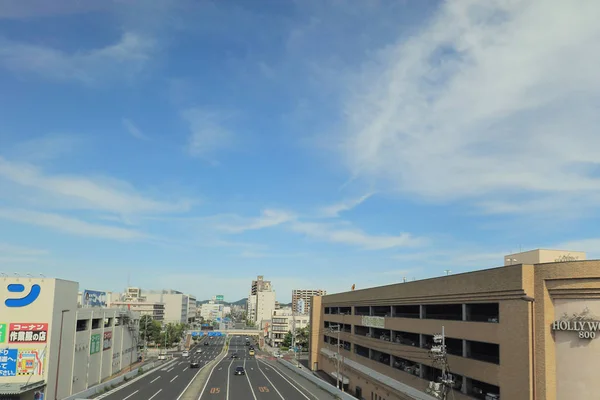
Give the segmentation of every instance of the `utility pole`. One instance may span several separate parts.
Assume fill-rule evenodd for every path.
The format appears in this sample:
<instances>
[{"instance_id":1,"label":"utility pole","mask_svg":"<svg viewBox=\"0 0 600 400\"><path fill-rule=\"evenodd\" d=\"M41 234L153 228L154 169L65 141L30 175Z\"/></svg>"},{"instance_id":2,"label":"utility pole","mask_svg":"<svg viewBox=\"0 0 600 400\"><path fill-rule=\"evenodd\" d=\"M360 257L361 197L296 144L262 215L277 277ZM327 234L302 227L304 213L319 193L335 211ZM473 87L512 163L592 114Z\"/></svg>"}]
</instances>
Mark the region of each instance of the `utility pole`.
<instances>
[{"instance_id":1,"label":"utility pole","mask_svg":"<svg viewBox=\"0 0 600 400\"><path fill-rule=\"evenodd\" d=\"M147 315L146 314L145 323L145 334L144 349L144 353L143 360L146 361L147 357L147 351L148 335L147 328L149 316Z\"/></svg>"},{"instance_id":2,"label":"utility pole","mask_svg":"<svg viewBox=\"0 0 600 400\"><path fill-rule=\"evenodd\" d=\"M445 343L445 329L442 325L442 333L434 335L433 339L434 343L430 351L430 353L435 362L441 363L442 376L441 377L441 382L430 382L430 387L426 389L426 393L430 394L439 399L446 400L449 392L455 384L448 370L447 351Z\"/></svg>"},{"instance_id":3,"label":"utility pole","mask_svg":"<svg viewBox=\"0 0 600 400\"><path fill-rule=\"evenodd\" d=\"M296 363L297 363L296 334L296 328L295 311L292 310L292 348L294 352L294 355Z\"/></svg>"}]
</instances>

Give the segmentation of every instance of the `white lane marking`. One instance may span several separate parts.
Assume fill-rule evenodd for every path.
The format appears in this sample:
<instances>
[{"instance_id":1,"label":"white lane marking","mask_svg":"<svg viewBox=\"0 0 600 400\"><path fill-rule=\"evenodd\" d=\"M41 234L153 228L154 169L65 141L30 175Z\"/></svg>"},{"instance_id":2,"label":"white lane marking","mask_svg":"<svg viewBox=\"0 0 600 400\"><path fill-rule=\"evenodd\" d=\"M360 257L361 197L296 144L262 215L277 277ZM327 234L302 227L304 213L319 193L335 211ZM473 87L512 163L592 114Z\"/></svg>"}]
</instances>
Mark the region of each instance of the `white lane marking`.
<instances>
[{"instance_id":1,"label":"white lane marking","mask_svg":"<svg viewBox=\"0 0 600 400\"><path fill-rule=\"evenodd\" d=\"M138 390L136 390L136 391L124 398L123 400L126 400L134 395L140 391Z\"/></svg>"},{"instance_id":2,"label":"white lane marking","mask_svg":"<svg viewBox=\"0 0 600 400\"><path fill-rule=\"evenodd\" d=\"M188 368L187 366L186 368L184 368L182 372L186 371Z\"/></svg>"},{"instance_id":3,"label":"white lane marking","mask_svg":"<svg viewBox=\"0 0 600 400\"><path fill-rule=\"evenodd\" d=\"M168 372L172 372L170 371L174 370L175 367L173 367L168 370L166 371Z\"/></svg>"},{"instance_id":4,"label":"white lane marking","mask_svg":"<svg viewBox=\"0 0 600 400\"><path fill-rule=\"evenodd\" d=\"M217 365L219 365L226 358L228 353L225 353L221 359L212 367L211 371L199 396L198 400L201 400L202 397L204 392L205 392L206 388L207 387L211 377ZM179 399L180 398L176 399L179 400Z\"/></svg>"},{"instance_id":5,"label":"white lane marking","mask_svg":"<svg viewBox=\"0 0 600 400\"><path fill-rule=\"evenodd\" d=\"M178 375L176 375L170 382L172 383L174 380L178 378Z\"/></svg>"},{"instance_id":6,"label":"white lane marking","mask_svg":"<svg viewBox=\"0 0 600 400\"><path fill-rule=\"evenodd\" d=\"M158 377L151 381L150 383L153 383L157 380L161 378L161 376L158 376Z\"/></svg>"},{"instance_id":7,"label":"white lane marking","mask_svg":"<svg viewBox=\"0 0 600 400\"><path fill-rule=\"evenodd\" d=\"M310 400L310 398L308 397L293 384L285 377L275 368L273 366L272 370L276 372L278 374L295 389L304 397L308 400ZM305 390L310 394L312 395L309 390L308 390L297 382L295 381L297 385L301 387ZM263 364L267 365L265 362L259 359L258 361L263 363ZM316 399L318 399L317 397L313 395ZM290 379L292 379L291 376Z\"/></svg>"},{"instance_id":8,"label":"white lane marking","mask_svg":"<svg viewBox=\"0 0 600 400\"><path fill-rule=\"evenodd\" d=\"M233 360L232 360L229 365L227 372L227 377L226 394L226 400L229 400L229 395L230 377L230 368L233 363Z\"/></svg>"},{"instance_id":9,"label":"white lane marking","mask_svg":"<svg viewBox=\"0 0 600 400\"><path fill-rule=\"evenodd\" d=\"M269 383L270 383L282 400L286 400L285 399L274 384L273 383L268 377L261 369L259 364L257 361L257 366L258 370L262 373Z\"/></svg>"},{"instance_id":10,"label":"white lane marking","mask_svg":"<svg viewBox=\"0 0 600 400\"><path fill-rule=\"evenodd\" d=\"M250 387L254 400L257 400L257 398L253 389L251 382L249 378L249 374L246 373L245 375L248 381L248 383ZM244 360L244 370L246 366L246 360Z\"/></svg>"},{"instance_id":11,"label":"white lane marking","mask_svg":"<svg viewBox=\"0 0 600 400\"><path fill-rule=\"evenodd\" d=\"M163 389L159 389L153 396L148 399L149 400L151 400L159 394L162 390Z\"/></svg>"}]
</instances>

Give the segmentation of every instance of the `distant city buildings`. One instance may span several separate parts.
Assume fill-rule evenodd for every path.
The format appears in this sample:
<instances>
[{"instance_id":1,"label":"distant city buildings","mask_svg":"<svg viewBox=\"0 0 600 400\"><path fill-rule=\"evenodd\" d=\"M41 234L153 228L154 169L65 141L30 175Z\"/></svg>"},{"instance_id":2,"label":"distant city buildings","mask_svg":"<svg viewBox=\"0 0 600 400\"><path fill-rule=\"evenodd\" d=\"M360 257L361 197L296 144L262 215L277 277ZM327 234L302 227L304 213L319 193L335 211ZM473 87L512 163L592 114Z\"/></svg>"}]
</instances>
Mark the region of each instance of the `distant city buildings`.
<instances>
[{"instance_id":1,"label":"distant city buildings","mask_svg":"<svg viewBox=\"0 0 600 400\"><path fill-rule=\"evenodd\" d=\"M264 280L264 276L258 276L257 279L252 281L251 287L247 303L247 319L258 327L263 329L263 323L271 319L272 313L276 308L276 293L273 289L271 282Z\"/></svg>"},{"instance_id":2,"label":"distant city buildings","mask_svg":"<svg viewBox=\"0 0 600 400\"><path fill-rule=\"evenodd\" d=\"M290 308L286 309L274 310L270 320L267 325L265 341L272 347L281 347L285 337L288 332L296 332L300 329L304 328L309 325L310 319L310 315L297 315Z\"/></svg>"},{"instance_id":3,"label":"distant city buildings","mask_svg":"<svg viewBox=\"0 0 600 400\"><path fill-rule=\"evenodd\" d=\"M312 306L312 296L323 296L327 294L326 290L318 289L294 289L292 292L292 309L295 313L300 314L309 314Z\"/></svg>"}]
</instances>

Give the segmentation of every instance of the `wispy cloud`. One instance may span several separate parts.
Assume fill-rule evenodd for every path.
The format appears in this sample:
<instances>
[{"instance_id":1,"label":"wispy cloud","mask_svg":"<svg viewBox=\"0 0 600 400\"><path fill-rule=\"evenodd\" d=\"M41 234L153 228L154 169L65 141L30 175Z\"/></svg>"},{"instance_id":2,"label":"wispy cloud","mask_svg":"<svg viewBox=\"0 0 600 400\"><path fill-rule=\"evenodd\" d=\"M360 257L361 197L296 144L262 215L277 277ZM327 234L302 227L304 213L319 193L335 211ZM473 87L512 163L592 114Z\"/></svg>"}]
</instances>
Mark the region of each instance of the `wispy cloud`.
<instances>
[{"instance_id":1,"label":"wispy cloud","mask_svg":"<svg viewBox=\"0 0 600 400\"><path fill-rule=\"evenodd\" d=\"M49 253L47 250L21 246L19 246L7 243L0 242L0 251L3 255L32 256L39 256L46 255Z\"/></svg>"},{"instance_id":2,"label":"wispy cloud","mask_svg":"<svg viewBox=\"0 0 600 400\"><path fill-rule=\"evenodd\" d=\"M248 251L244 251L239 255L243 258L295 258L307 256L307 253L276 253L264 252Z\"/></svg>"},{"instance_id":3,"label":"wispy cloud","mask_svg":"<svg viewBox=\"0 0 600 400\"><path fill-rule=\"evenodd\" d=\"M209 157L216 151L232 144L233 140L233 134L225 125L228 118L216 111L197 107L188 109L182 112L183 119L189 124L190 132L187 149L192 156L203 157Z\"/></svg>"},{"instance_id":4,"label":"wispy cloud","mask_svg":"<svg viewBox=\"0 0 600 400\"><path fill-rule=\"evenodd\" d=\"M130 77L140 72L147 64L156 49L156 45L152 39L133 32L125 32L118 42L101 48L71 53L67 53L53 48L12 41L0 38L0 65L16 73L32 73L51 80L66 81L74 80L88 84L92 84L103 78L113 78Z\"/></svg>"},{"instance_id":5,"label":"wispy cloud","mask_svg":"<svg viewBox=\"0 0 600 400\"><path fill-rule=\"evenodd\" d=\"M403 233L397 236L381 235L368 235L359 229L351 227L347 227L341 228L333 224L319 223L293 222L290 226L292 231L320 240L328 242L358 246L368 250L377 250L388 249L398 247L408 247L421 246L427 243L426 239L417 237L407 233Z\"/></svg>"},{"instance_id":6,"label":"wispy cloud","mask_svg":"<svg viewBox=\"0 0 600 400\"><path fill-rule=\"evenodd\" d=\"M229 222L219 223L215 226L220 230L231 233L241 233L246 231L257 230L273 227L286 223L296 218L295 215L289 212L281 210L267 209L262 212L261 216L254 218L247 218L231 215L222 217L229 220Z\"/></svg>"},{"instance_id":7,"label":"wispy cloud","mask_svg":"<svg viewBox=\"0 0 600 400\"><path fill-rule=\"evenodd\" d=\"M160 213L185 211L190 209L192 201L182 200L172 203L159 201L144 197L138 193L127 183L112 179L95 179L79 176L53 175L44 174L41 170L30 164L12 162L0 157L0 180L4 179L26 188L34 189L46 196L44 203L68 208L80 208L126 214Z\"/></svg>"},{"instance_id":8,"label":"wispy cloud","mask_svg":"<svg viewBox=\"0 0 600 400\"><path fill-rule=\"evenodd\" d=\"M35 162L44 162L56 159L72 152L81 146L83 140L80 135L60 134L49 134L20 142L8 148L3 148L3 153L9 154L14 158L22 161Z\"/></svg>"},{"instance_id":9,"label":"wispy cloud","mask_svg":"<svg viewBox=\"0 0 600 400\"><path fill-rule=\"evenodd\" d=\"M137 139L143 140L147 140L149 138L130 120L131 119L123 118L122 122L128 133L132 136Z\"/></svg>"},{"instance_id":10,"label":"wispy cloud","mask_svg":"<svg viewBox=\"0 0 600 400\"><path fill-rule=\"evenodd\" d=\"M16 209L0 208L0 219L8 220L20 223L28 224L74 235L79 235L116 240L138 240L148 238L145 234L134 230L111 226L89 223L78 219L57 214L40 212L21 209Z\"/></svg>"},{"instance_id":11,"label":"wispy cloud","mask_svg":"<svg viewBox=\"0 0 600 400\"><path fill-rule=\"evenodd\" d=\"M368 199L374 194L372 193L368 193L358 198L350 199L322 208L321 215L325 217L338 217L340 213L351 210L361 204Z\"/></svg>"},{"instance_id":12,"label":"wispy cloud","mask_svg":"<svg viewBox=\"0 0 600 400\"><path fill-rule=\"evenodd\" d=\"M470 0L457 0L442 3L440 11L421 31L396 45L385 48L376 59L346 84L353 91L343 108L345 120L341 134L343 154L351 173L380 187L435 201L470 199L478 203L492 197L499 202L493 208L495 212L512 213L519 210L524 195L535 194L556 206L532 211L572 207L569 202L578 198L588 199L586 207L596 206L600 187L598 152L600 141L597 128L600 123L600 76L593 66L600 64L600 52L596 50L600 37L600 26L594 16L600 13L600 2L572 2L557 0L475 2Z\"/></svg>"}]
</instances>

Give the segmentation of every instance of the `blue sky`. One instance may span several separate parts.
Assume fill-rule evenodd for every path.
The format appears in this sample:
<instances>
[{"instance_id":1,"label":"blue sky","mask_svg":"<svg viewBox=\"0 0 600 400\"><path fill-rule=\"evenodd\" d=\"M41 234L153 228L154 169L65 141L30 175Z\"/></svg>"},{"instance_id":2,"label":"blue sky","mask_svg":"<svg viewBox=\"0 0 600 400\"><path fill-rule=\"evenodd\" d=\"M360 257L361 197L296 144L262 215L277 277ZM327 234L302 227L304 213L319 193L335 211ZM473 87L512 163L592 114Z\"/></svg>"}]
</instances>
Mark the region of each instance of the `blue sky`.
<instances>
[{"instance_id":1,"label":"blue sky","mask_svg":"<svg viewBox=\"0 0 600 400\"><path fill-rule=\"evenodd\" d=\"M273 281L279 300L290 301L292 288L323 288L333 292L401 281L502 265L504 254L539 247L588 251L588 257L600 256L597 204L600 199L599 161L600 28L596 20L600 4L556 1L374 1L336 0L195 1L187 0L140 2L120 0L101 2L8 0L0 8L0 272L41 274L79 281L82 288L120 290L128 284L154 289L169 287L207 298L218 293L233 301L246 296L252 278L260 274Z\"/></svg>"}]
</instances>

